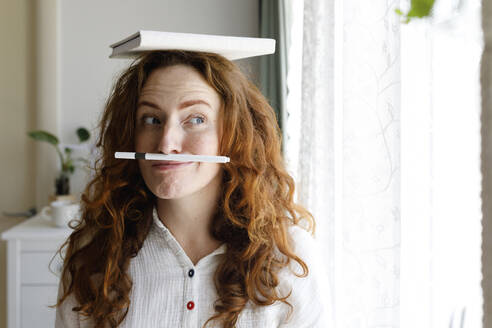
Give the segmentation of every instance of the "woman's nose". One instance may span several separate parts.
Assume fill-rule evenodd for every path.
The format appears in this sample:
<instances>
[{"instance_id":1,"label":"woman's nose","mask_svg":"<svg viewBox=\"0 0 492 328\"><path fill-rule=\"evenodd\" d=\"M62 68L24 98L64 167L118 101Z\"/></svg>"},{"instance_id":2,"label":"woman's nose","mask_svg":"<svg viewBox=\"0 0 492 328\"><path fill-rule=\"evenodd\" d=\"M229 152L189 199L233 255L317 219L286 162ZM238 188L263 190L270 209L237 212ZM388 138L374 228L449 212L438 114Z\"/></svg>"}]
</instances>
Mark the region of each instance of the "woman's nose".
<instances>
[{"instance_id":1,"label":"woman's nose","mask_svg":"<svg viewBox=\"0 0 492 328\"><path fill-rule=\"evenodd\" d=\"M168 121L164 126L161 133L158 148L159 151L165 154L180 153L182 150L182 132L180 128Z\"/></svg>"}]
</instances>

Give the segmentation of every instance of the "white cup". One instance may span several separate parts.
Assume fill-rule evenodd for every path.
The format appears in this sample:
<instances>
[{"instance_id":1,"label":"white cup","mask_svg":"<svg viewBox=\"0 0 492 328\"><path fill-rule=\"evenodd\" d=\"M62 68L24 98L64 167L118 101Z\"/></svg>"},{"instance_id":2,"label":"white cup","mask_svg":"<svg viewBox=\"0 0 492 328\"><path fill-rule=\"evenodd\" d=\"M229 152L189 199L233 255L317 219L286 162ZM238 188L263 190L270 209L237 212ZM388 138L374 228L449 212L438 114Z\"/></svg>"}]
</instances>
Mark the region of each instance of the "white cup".
<instances>
[{"instance_id":1,"label":"white cup","mask_svg":"<svg viewBox=\"0 0 492 328\"><path fill-rule=\"evenodd\" d=\"M70 220L80 217L80 204L67 201L62 201L60 200L51 202L49 206L44 207L41 212L42 216L52 221L55 225L59 227L63 227L67 228Z\"/></svg>"}]
</instances>

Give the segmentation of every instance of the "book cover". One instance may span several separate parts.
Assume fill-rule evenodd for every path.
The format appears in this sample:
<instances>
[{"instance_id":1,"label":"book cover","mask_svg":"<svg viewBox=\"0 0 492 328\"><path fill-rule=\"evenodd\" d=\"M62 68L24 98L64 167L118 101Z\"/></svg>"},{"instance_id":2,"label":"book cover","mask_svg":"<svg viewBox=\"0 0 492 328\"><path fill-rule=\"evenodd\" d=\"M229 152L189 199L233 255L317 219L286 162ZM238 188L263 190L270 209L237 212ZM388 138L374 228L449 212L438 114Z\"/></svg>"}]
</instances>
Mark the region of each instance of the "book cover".
<instances>
[{"instance_id":1,"label":"book cover","mask_svg":"<svg viewBox=\"0 0 492 328\"><path fill-rule=\"evenodd\" d=\"M275 40L266 38L237 37L229 36L168 32L154 31L147 31L141 30L111 45L112 51L110 58L129 58L134 57L142 52L156 50L184 50L191 51L210 52L219 54L230 60L233 60L250 57L271 54L275 52Z\"/></svg>"}]
</instances>

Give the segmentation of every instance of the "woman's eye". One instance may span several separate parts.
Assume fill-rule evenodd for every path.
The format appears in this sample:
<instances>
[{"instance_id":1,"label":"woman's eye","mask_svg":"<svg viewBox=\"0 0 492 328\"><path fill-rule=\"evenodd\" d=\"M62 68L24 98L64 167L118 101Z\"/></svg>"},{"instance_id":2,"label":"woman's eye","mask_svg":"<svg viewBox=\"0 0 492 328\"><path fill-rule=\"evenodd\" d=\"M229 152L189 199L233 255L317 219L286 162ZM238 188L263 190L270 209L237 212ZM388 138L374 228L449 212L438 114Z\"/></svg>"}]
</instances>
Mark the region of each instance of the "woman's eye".
<instances>
[{"instance_id":1,"label":"woman's eye","mask_svg":"<svg viewBox=\"0 0 492 328\"><path fill-rule=\"evenodd\" d=\"M204 123L204 119L201 117L195 117L191 118L189 122L194 125L198 125Z\"/></svg>"},{"instance_id":2,"label":"woman's eye","mask_svg":"<svg viewBox=\"0 0 492 328\"><path fill-rule=\"evenodd\" d=\"M160 123L159 119L158 119L155 117L146 116L148 117L143 117L143 121L146 125L147 124L151 125L158 124Z\"/></svg>"}]
</instances>

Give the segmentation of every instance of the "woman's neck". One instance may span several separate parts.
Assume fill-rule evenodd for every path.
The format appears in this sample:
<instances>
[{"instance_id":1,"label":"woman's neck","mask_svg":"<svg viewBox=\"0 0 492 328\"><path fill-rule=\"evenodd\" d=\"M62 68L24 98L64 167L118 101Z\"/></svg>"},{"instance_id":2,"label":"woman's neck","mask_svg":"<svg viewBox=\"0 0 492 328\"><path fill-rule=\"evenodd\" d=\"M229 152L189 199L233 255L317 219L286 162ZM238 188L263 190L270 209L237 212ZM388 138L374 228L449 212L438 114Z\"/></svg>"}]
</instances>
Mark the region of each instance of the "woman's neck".
<instances>
[{"instance_id":1,"label":"woman's neck","mask_svg":"<svg viewBox=\"0 0 492 328\"><path fill-rule=\"evenodd\" d=\"M213 217L216 212L219 201L222 176L218 175L214 180L209 183L206 187L191 195L178 199L157 199L157 211L160 219L173 235L191 260L196 264L200 258L205 256L220 246L220 242L214 239L210 232L210 227Z\"/></svg>"}]
</instances>

